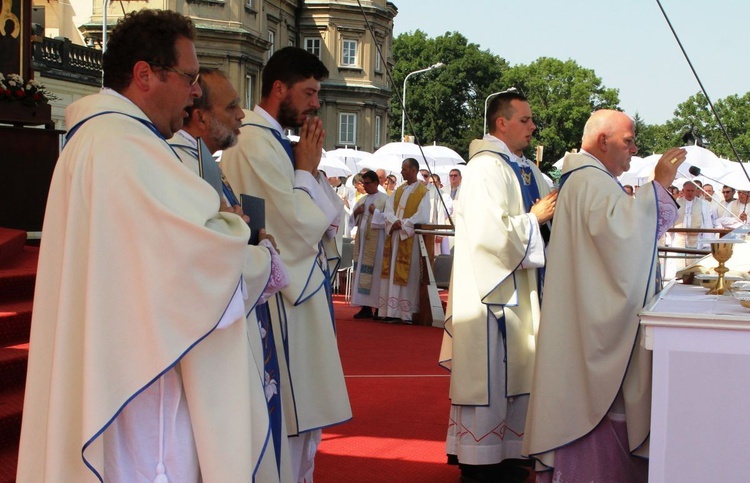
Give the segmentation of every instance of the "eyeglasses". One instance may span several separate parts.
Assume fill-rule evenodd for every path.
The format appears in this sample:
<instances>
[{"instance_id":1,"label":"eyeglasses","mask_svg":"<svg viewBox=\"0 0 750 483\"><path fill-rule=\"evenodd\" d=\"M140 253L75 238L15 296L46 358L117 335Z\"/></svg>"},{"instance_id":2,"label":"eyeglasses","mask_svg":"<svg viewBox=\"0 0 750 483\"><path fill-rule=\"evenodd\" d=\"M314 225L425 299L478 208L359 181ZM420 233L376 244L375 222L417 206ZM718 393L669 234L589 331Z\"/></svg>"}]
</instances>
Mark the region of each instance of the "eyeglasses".
<instances>
[{"instance_id":1,"label":"eyeglasses","mask_svg":"<svg viewBox=\"0 0 750 483\"><path fill-rule=\"evenodd\" d=\"M730 190L722 190L722 193L726 194L730 194L734 192Z\"/></svg>"},{"instance_id":2,"label":"eyeglasses","mask_svg":"<svg viewBox=\"0 0 750 483\"><path fill-rule=\"evenodd\" d=\"M448 176L452 178L455 177L459 177L459 175L457 174L451 174Z\"/></svg>"},{"instance_id":3,"label":"eyeglasses","mask_svg":"<svg viewBox=\"0 0 750 483\"><path fill-rule=\"evenodd\" d=\"M175 68L156 63L150 63L149 61L149 65L156 67L185 76L188 80L190 85L191 86L195 85L198 81L200 77L200 72L193 74L187 73Z\"/></svg>"}]
</instances>

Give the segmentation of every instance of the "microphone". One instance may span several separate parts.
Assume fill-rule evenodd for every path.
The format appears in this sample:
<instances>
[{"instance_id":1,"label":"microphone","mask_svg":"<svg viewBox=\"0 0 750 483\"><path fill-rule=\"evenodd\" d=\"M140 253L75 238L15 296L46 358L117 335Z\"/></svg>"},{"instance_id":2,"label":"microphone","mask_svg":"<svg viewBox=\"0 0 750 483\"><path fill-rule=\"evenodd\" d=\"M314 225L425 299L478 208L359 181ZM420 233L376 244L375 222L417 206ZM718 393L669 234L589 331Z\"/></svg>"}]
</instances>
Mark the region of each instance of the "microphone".
<instances>
[{"instance_id":1,"label":"microphone","mask_svg":"<svg viewBox=\"0 0 750 483\"><path fill-rule=\"evenodd\" d=\"M688 171L689 171L690 174L694 176L698 176L701 174L701 170L699 167L695 166L690 166Z\"/></svg>"}]
</instances>

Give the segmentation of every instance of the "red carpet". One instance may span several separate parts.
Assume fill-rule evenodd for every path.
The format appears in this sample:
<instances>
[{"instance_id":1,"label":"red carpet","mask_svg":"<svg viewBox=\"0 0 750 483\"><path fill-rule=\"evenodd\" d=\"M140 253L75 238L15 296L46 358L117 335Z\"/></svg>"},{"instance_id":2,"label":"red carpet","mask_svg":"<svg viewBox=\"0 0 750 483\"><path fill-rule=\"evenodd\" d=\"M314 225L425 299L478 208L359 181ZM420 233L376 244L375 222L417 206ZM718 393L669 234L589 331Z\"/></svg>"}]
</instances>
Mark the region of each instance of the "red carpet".
<instances>
[{"instance_id":1,"label":"red carpet","mask_svg":"<svg viewBox=\"0 0 750 483\"><path fill-rule=\"evenodd\" d=\"M340 351L353 411L353 420L325 430L316 461L315 482L320 483L361 482L365 483L422 482L459 482L458 468L446 464L445 439L450 404L448 398L448 373L437 365L443 330L437 328L386 324L369 320L362 321L351 319L356 310L338 298L335 306Z\"/></svg>"}]
</instances>

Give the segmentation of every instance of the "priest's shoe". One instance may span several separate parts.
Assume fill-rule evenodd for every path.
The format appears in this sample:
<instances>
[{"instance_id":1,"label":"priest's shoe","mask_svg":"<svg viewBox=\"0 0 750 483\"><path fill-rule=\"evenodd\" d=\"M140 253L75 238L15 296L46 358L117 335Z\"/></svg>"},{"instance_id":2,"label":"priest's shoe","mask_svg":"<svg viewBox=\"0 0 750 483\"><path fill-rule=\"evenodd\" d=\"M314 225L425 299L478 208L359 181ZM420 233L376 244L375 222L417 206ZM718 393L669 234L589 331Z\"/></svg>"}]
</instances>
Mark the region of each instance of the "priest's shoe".
<instances>
[{"instance_id":1,"label":"priest's shoe","mask_svg":"<svg viewBox=\"0 0 750 483\"><path fill-rule=\"evenodd\" d=\"M360 311L356 313L353 317L355 319L372 319L373 315L371 307L367 307L363 306Z\"/></svg>"}]
</instances>

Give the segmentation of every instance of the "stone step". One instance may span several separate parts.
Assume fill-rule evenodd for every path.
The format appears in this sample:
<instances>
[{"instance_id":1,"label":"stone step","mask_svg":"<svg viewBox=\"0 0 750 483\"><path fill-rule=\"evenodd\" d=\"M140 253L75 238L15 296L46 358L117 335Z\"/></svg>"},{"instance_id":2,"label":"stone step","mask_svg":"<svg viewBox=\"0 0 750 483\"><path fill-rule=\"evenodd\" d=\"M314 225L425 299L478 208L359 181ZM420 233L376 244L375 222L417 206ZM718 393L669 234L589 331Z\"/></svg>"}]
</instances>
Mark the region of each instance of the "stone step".
<instances>
[{"instance_id":1,"label":"stone step","mask_svg":"<svg viewBox=\"0 0 750 483\"><path fill-rule=\"evenodd\" d=\"M9 390L5 390L0 398L0 448L11 446L18 446L20 435L24 394L24 388L21 386Z\"/></svg>"},{"instance_id":2,"label":"stone step","mask_svg":"<svg viewBox=\"0 0 750 483\"><path fill-rule=\"evenodd\" d=\"M30 299L18 302L12 302L0 303L0 347L22 343L29 341L31 321L31 315L33 303Z\"/></svg>"},{"instance_id":3,"label":"stone step","mask_svg":"<svg viewBox=\"0 0 750 483\"><path fill-rule=\"evenodd\" d=\"M28 246L24 246L22 251L16 255L13 259L8 261L0 267L0 303L27 300L33 299L39 250L37 247Z\"/></svg>"},{"instance_id":4,"label":"stone step","mask_svg":"<svg viewBox=\"0 0 750 483\"><path fill-rule=\"evenodd\" d=\"M0 404L7 391L13 390L19 386L22 390L25 385L26 373L28 359L28 343L24 343L11 346L0 347Z\"/></svg>"},{"instance_id":5,"label":"stone step","mask_svg":"<svg viewBox=\"0 0 750 483\"><path fill-rule=\"evenodd\" d=\"M27 236L25 231L4 228L0 228L0 266L3 266L7 262L11 261L23 251Z\"/></svg>"}]
</instances>

